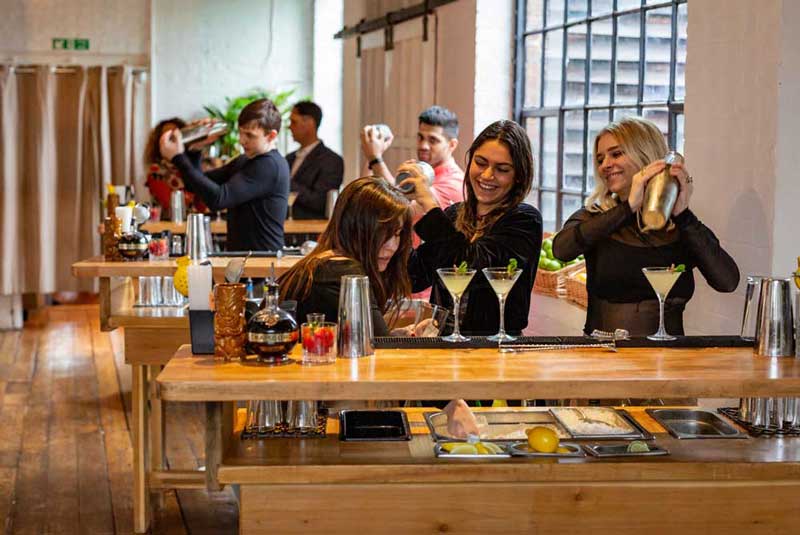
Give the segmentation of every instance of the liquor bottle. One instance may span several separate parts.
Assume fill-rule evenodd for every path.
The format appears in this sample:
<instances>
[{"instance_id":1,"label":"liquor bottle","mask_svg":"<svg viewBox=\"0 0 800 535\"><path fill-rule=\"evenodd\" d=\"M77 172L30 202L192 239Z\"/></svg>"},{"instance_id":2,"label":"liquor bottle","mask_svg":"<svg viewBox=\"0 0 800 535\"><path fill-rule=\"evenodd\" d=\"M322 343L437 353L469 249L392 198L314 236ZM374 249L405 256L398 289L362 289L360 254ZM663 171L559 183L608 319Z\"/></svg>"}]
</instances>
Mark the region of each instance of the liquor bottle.
<instances>
[{"instance_id":1,"label":"liquor bottle","mask_svg":"<svg viewBox=\"0 0 800 535\"><path fill-rule=\"evenodd\" d=\"M273 282L265 285L264 307L249 320L247 330L247 337L249 349L248 353L255 356L259 362L270 365L277 365L292 362L287 355L298 342L299 334L297 322L289 313L279 307L279 286Z\"/></svg>"}]
</instances>

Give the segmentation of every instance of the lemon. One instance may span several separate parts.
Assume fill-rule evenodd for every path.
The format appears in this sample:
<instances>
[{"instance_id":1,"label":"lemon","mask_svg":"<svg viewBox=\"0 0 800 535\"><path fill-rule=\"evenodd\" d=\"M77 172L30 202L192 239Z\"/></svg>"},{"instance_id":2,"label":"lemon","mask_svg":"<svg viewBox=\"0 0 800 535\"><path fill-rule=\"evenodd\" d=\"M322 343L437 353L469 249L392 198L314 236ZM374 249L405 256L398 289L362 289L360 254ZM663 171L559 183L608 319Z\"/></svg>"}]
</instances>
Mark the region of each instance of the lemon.
<instances>
[{"instance_id":1,"label":"lemon","mask_svg":"<svg viewBox=\"0 0 800 535\"><path fill-rule=\"evenodd\" d=\"M491 450L483 443L478 443L474 445L476 450L478 454L485 455L493 454L493 451L489 451Z\"/></svg>"},{"instance_id":2,"label":"lemon","mask_svg":"<svg viewBox=\"0 0 800 535\"><path fill-rule=\"evenodd\" d=\"M552 453L556 451L559 444L559 440L557 434L552 429L541 426L537 426L526 430L526 433L530 447L534 450L541 453Z\"/></svg>"},{"instance_id":3,"label":"lemon","mask_svg":"<svg viewBox=\"0 0 800 535\"><path fill-rule=\"evenodd\" d=\"M461 454L474 455L478 453L477 449L474 445L468 444L459 444L451 449L449 453L456 455Z\"/></svg>"},{"instance_id":4,"label":"lemon","mask_svg":"<svg viewBox=\"0 0 800 535\"><path fill-rule=\"evenodd\" d=\"M464 443L454 442L447 442L449 443L444 443L440 446L443 451L449 452L454 448L459 445L463 444Z\"/></svg>"},{"instance_id":5,"label":"lemon","mask_svg":"<svg viewBox=\"0 0 800 535\"><path fill-rule=\"evenodd\" d=\"M486 443L482 443L489 451L492 454L499 454L504 452L503 448L496 444L488 442L484 442Z\"/></svg>"}]
</instances>

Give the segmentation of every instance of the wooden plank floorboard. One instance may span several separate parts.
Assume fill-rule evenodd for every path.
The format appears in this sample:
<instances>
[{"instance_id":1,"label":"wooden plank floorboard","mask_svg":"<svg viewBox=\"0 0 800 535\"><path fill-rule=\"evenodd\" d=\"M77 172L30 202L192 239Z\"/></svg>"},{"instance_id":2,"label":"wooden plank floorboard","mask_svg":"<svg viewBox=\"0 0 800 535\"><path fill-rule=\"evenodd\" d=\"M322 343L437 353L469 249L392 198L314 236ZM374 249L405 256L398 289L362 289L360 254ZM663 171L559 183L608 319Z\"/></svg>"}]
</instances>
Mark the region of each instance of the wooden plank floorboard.
<instances>
[{"instance_id":1,"label":"wooden plank floorboard","mask_svg":"<svg viewBox=\"0 0 800 535\"><path fill-rule=\"evenodd\" d=\"M4 533L18 535L52 533L129 534L133 532L132 493L132 452L130 432L130 367L124 363L123 342L121 330L105 333L100 331L98 305L68 305L47 308L32 314L22 331L0 333L0 470L0 528ZM237 533L238 527L237 505L231 489L216 493L196 491L166 491L163 507L154 512L151 533L172 535ZM199 404L167 404L168 430L167 437L168 463L190 469L203 466L203 408Z\"/></svg>"}]
</instances>

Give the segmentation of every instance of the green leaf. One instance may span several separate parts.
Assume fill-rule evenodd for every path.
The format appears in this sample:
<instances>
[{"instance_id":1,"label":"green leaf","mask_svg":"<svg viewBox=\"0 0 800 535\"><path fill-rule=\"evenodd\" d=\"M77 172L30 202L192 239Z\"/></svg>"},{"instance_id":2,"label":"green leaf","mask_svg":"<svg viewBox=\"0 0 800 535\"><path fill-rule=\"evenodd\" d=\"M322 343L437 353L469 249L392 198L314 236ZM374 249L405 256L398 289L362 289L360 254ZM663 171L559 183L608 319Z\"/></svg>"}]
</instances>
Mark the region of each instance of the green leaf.
<instances>
[{"instance_id":1,"label":"green leaf","mask_svg":"<svg viewBox=\"0 0 800 535\"><path fill-rule=\"evenodd\" d=\"M680 264L676 266L675 266L673 270L674 272L678 272L682 273L686 271L686 267L684 264Z\"/></svg>"},{"instance_id":2,"label":"green leaf","mask_svg":"<svg viewBox=\"0 0 800 535\"><path fill-rule=\"evenodd\" d=\"M515 258L511 258L507 266L507 271L509 275L513 275L516 270L517 270L518 264L517 260Z\"/></svg>"},{"instance_id":3,"label":"green leaf","mask_svg":"<svg viewBox=\"0 0 800 535\"><path fill-rule=\"evenodd\" d=\"M460 275L465 275L467 271L468 267L467 263L466 261L462 261L456 268L456 273Z\"/></svg>"}]
</instances>

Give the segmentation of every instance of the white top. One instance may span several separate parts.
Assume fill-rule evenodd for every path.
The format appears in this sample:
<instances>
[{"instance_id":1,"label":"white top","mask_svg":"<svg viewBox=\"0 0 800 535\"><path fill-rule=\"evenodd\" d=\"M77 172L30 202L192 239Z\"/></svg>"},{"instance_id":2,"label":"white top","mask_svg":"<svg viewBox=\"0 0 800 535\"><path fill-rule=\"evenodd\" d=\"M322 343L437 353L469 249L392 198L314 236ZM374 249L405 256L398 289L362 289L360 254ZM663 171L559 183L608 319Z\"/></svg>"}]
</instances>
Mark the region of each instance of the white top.
<instances>
[{"instance_id":1,"label":"white top","mask_svg":"<svg viewBox=\"0 0 800 535\"><path fill-rule=\"evenodd\" d=\"M308 145L297 150L295 159L291 168L290 175L293 178L297 171L300 167L307 156L321 141L318 140Z\"/></svg>"}]
</instances>

